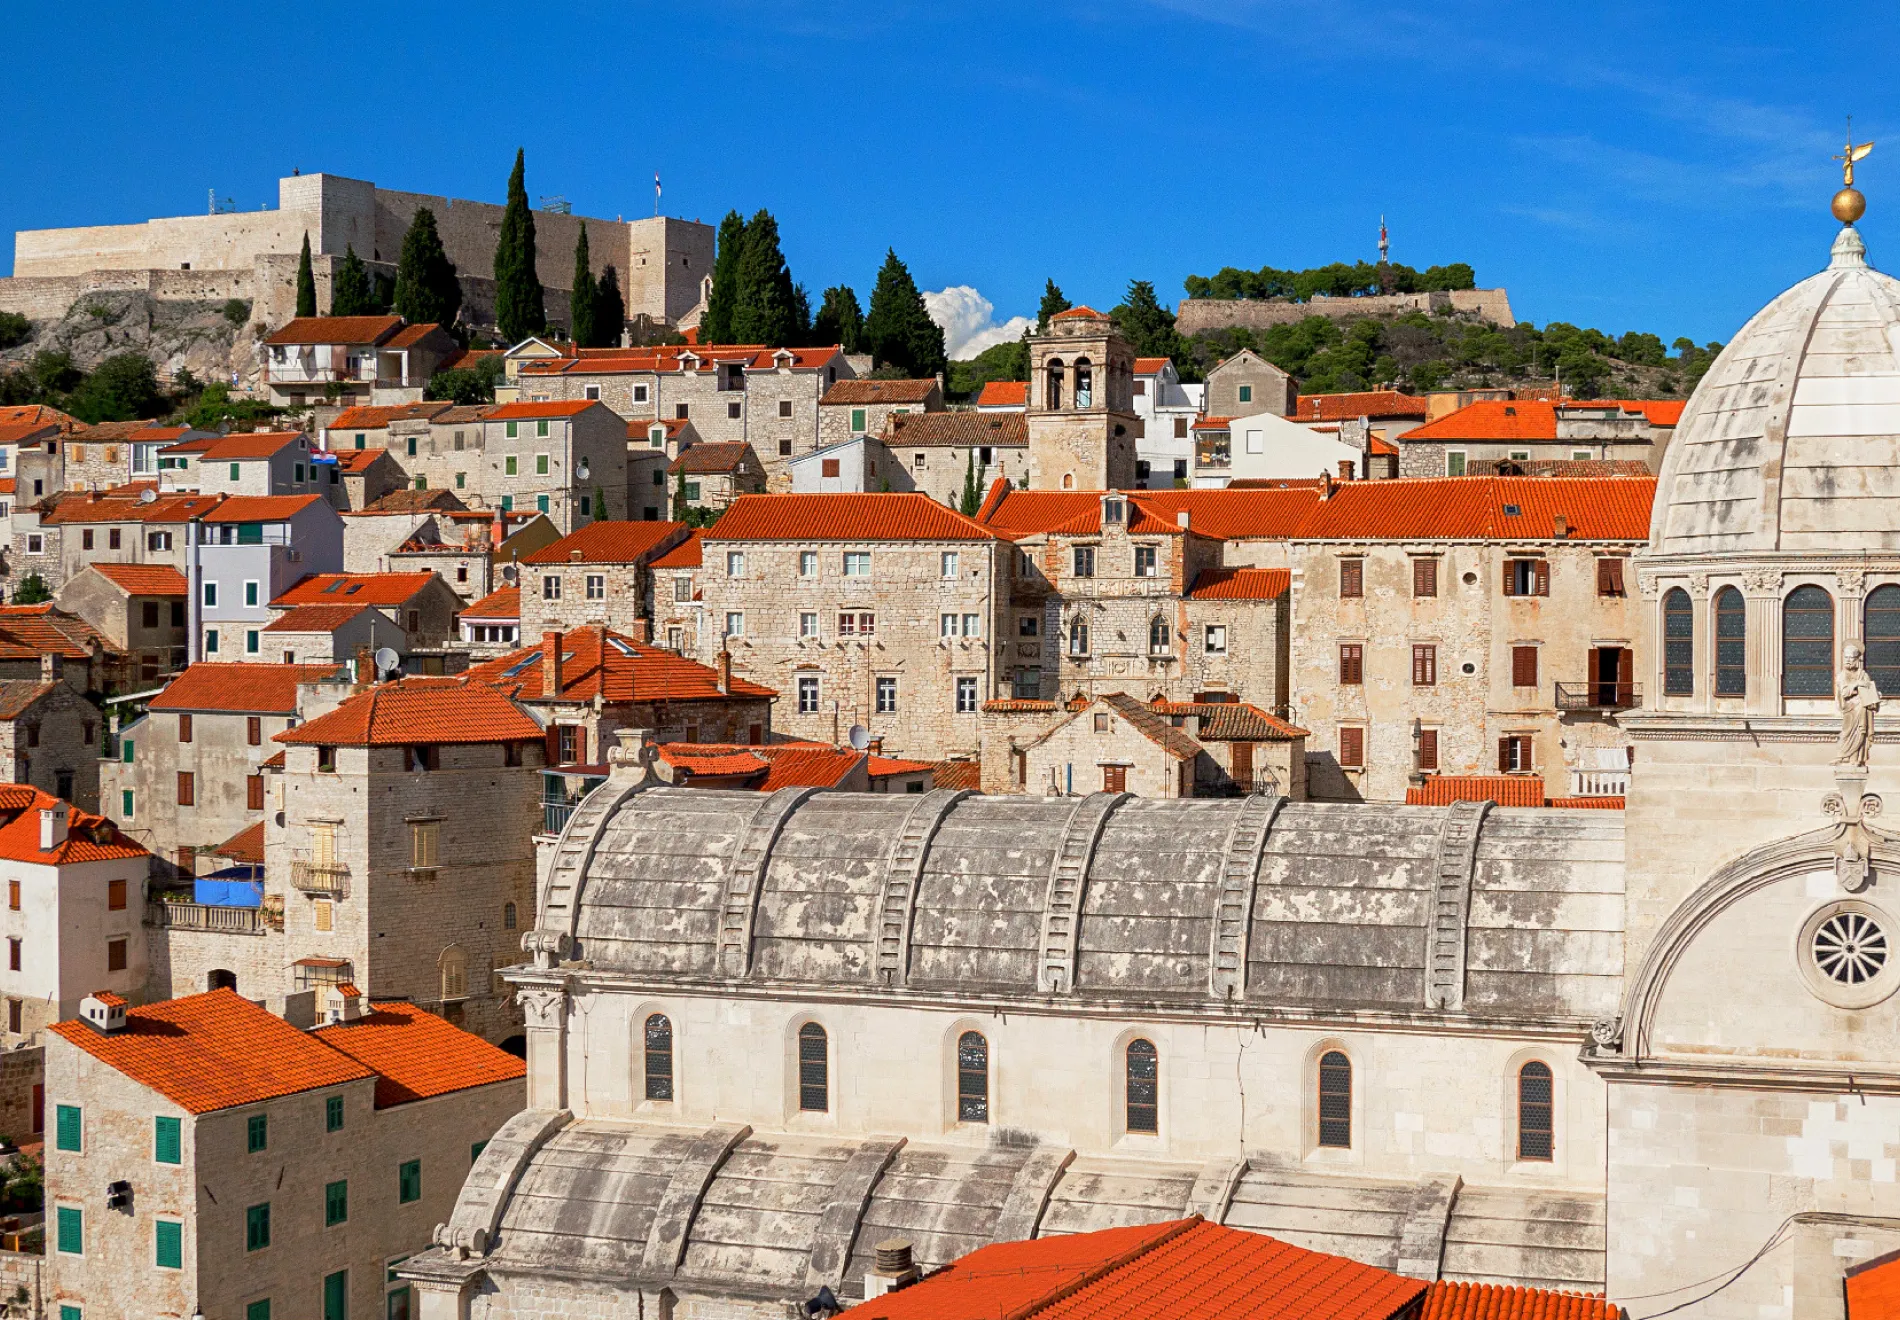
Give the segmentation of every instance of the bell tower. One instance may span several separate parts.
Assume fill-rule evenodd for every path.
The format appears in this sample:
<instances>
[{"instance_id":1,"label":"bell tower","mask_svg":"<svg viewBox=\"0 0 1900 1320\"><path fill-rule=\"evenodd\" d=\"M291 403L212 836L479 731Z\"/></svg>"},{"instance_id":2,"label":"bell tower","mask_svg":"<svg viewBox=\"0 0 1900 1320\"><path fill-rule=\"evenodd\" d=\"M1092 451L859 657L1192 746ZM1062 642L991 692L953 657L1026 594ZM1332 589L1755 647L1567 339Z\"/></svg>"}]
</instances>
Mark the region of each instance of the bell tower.
<instances>
[{"instance_id":1,"label":"bell tower","mask_svg":"<svg viewBox=\"0 0 1900 1320\"><path fill-rule=\"evenodd\" d=\"M1106 314L1078 306L1053 316L1044 334L1030 337L1026 421L1029 445L1029 487L1035 490L1088 490L1131 489L1136 486L1136 441L1143 435L1143 423L1132 409L1134 351Z\"/></svg>"}]
</instances>

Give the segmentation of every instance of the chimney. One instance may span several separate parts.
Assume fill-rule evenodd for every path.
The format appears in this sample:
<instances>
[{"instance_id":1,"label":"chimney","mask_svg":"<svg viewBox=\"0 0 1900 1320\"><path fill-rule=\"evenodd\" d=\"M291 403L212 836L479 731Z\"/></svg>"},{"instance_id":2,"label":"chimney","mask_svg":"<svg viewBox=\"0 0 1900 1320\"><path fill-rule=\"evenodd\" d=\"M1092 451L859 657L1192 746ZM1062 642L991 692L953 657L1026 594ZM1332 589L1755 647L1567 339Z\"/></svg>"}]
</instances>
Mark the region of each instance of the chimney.
<instances>
[{"instance_id":1,"label":"chimney","mask_svg":"<svg viewBox=\"0 0 1900 1320\"><path fill-rule=\"evenodd\" d=\"M1555 539L1562 540L1569 539L1570 529L1566 516L1559 514L1554 517L1554 533Z\"/></svg>"},{"instance_id":2,"label":"chimney","mask_svg":"<svg viewBox=\"0 0 1900 1320\"><path fill-rule=\"evenodd\" d=\"M492 546L498 549L506 538L506 524L503 512L497 507L492 524Z\"/></svg>"},{"instance_id":3,"label":"chimney","mask_svg":"<svg viewBox=\"0 0 1900 1320\"><path fill-rule=\"evenodd\" d=\"M126 1000L119 995L105 991L97 991L81 1000L80 1010L82 1019L102 1034L110 1034L123 1030L126 1024Z\"/></svg>"},{"instance_id":4,"label":"chimney","mask_svg":"<svg viewBox=\"0 0 1900 1320\"><path fill-rule=\"evenodd\" d=\"M1353 481L1354 473L1354 464L1352 459L1338 460L1338 477L1341 482Z\"/></svg>"},{"instance_id":5,"label":"chimney","mask_svg":"<svg viewBox=\"0 0 1900 1320\"><path fill-rule=\"evenodd\" d=\"M51 852L64 842L68 836L69 808L63 803L57 807L42 808L40 812L40 852Z\"/></svg>"},{"instance_id":6,"label":"chimney","mask_svg":"<svg viewBox=\"0 0 1900 1320\"><path fill-rule=\"evenodd\" d=\"M892 1238L876 1243L873 1269L865 1276L865 1300L869 1301L890 1292L903 1288L920 1277L920 1272L914 1263L912 1243L908 1239Z\"/></svg>"},{"instance_id":7,"label":"chimney","mask_svg":"<svg viewBox=\"0 0 1900 1320\"><path fill-rule=\"evenodd\" d=\"M368 646L360 646L354 656L354 682L359 687L367 687L373 684L376 676L373 656Z\"/></svg>"},{"instance_id":8,"label":"chimney","mask_svg":"<svg viewBox=\"0 0 1900 1320\"><path fill-rule=\"evenodd\" d=\"M280 1016L288 1025L306 1030L316 1027L316 989L288 992L283 999Z\"/></svg>"},{"instance_id":9,"label":"chimney","mask_svg":"<svg viewBox=\"0 0 1900 1320\"><path fill-rule=\"evenodd\" d=\"M1334 490L1334 479L1331 472L1323 470L1320 476L1319 487L1319 497L1321 501L1329 500Z\"/></svg>"},{"instance_id":10,"label":"chimney","mask_svg":"<svg viewBox=\"0 0 1900 1320\"><path fill-rule=\"evenodd\" d=\"M1190 510L1184 508L1177 512L1176 518L1177 524L1183 531L1190 530L1191 522Z\"/></svg>"},{"instance_id":11,"label":"chimney","mask_svg":"<svg viewBox=\"0 0 1900 1320\"><path fill-rule=\"evenodd\" d=\"M652 639L652 624L649 619L642 617L631 621L629 635L636 641L642 643L650 643Z\"/></svg>"},{"instance_id":12,"label":"chimney","mask_svg":"<svg viewBox=\"0 0 1900 1320\"><path fill-rule=\"evenodd\" d=\"M364 1009L360 990L352 983L345 982L329 986L326 991L327 1001L325 1009L326 1021L330 1024L359 1020L363 1015Z\"/></svg>"},{"instance_id":13,"label":"chimney","mask_svg":"<svg viewBox=\"0 0 1900 1320\"><path fill-rule=\"evenodd\" d=\"M41 679L42 683L52 683L60 680L63 675L63 656L57 653L43 653L40 658Z\"/></svg>"},{"instance_id":14,"label":"chimney","mask_svg":"<svg viewBox=\"0 0 1900 1320\"><path fill-rule=\"evenodd\" d=\"M564 687L562 657L565 639L561 631L545 631L542 637L541 649L542 659L542 683L543 697L551 699L558 696Z\"/></svg>"},{"instance_id":15,"label":"chimney","mask_svg":"<svg viewBox=\"0 0 1900 1320\"><path fill-rule=\"evenodd\" d=\"M717 684L721 695L729 695L731 691L732 675L732 659L730 651L722 648L718 656L717 669Z\"/></svg>"},{"instance_id":16,"label":"chimney","mask_svg":"<svg viewBox=\"0 0 1900 1320\"><path fill-rule=\"evenodd\" d=\"M574 549L570 551L570 560L573 562L580 562L583 558L584 552L580 549Z\"/></svg>"}]
</instances>

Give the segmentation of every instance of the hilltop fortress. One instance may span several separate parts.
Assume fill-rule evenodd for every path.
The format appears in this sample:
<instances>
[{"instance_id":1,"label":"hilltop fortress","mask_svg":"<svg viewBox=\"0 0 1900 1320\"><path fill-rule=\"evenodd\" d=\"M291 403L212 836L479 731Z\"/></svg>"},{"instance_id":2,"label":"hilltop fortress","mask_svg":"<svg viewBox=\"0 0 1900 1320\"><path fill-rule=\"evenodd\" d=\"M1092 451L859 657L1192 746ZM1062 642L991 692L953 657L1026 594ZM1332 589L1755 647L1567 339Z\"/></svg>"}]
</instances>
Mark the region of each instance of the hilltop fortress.
<instances>
[{"instance_id":1,"label":"hilltop fortress","mask_svg":"<svg viewBox=\"0 0 1900 1320\"><path fill-rule=\"evenodd\" d=\"M1358 297L1316 297L1304 302L1281 299L1228 299L1186 298L1177 305L1177 329L1185 336L1232 328L1260 330L1318 315L1336 320L1362 316L1396 316L1415 311L1472 315L1507 329L1516 325L1505 288L1494 288L1373 295Z\"/></svg>"}]
</instances>

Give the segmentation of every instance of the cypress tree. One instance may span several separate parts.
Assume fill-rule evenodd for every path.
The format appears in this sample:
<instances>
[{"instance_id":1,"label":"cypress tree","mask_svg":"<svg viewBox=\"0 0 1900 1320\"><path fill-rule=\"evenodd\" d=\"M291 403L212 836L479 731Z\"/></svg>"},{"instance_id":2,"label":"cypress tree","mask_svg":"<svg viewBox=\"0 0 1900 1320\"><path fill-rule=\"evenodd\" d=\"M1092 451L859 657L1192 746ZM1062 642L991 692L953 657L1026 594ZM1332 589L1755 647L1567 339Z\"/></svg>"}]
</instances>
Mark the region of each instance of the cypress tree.
<instances>
[{"instance_id":1,"label":"cypress tree","mask_svg":"<svg viewBox=\"0 0 1900 1320\"><path fill-rule=\"evenodd\" d=\"M586 229L584 223L580 227L575 252L575 267L570 303L570 337L578 347L599 347L597 320L597 285L592 274Z\"/></svg>"},{"instance_id":2,"label":"cypress tree","mask_svg":"<svg viewBox=\"0 0 1900 1320\"><path fill-rule=\"evenodd\" d=\"M840 344L847 353L860 352L865 317L854 292L849 286L835 286L826 290L813 326L812 339L818 345Z\"/></svg>"},{"instance_id":3,"label":"cypress tree","mask_svg":"<svg viewBox=\"0 0 1900 1320\"><path fill-rule=\"evenodd\" d=\"M1050 320L1056 314L1070 309L1073 304L1054 283L1053 279L1049 277L1038 310L1037 334L1046 334Z\"/></svg>"},{"instance_id":4,"label":"cypress tree","mask_svg":"<svg viewBox=\"0 0 1900 1320\"><path fill-rule=\"evenodd\" d=\"M776 220L763 208L745 225L744 241L735 276L737 286L729 328L732 343L781 346L798 342L801 328L798 324L796 292L781 251Z\"/></svg>"},{"instance_id":5,"label":"cypress tree","mask_svg":"<svg viewBox=\"0 0 1900 1320\"><path fill-rule=\"evenodd\" d=\"M317 315L316 304L316 293L309 238L306 230L303 240L296 277L296 317L313 317Z\"/></svg>"},{"instance_id":6,"label":"cypress tree","mask_svg":"<svg viewBox=\"0 0 1900 1320\"><path fill-rule=\"evenodd\" d=\"M418 209L404 236L397 271L393 301L395 313L411 324L435 323L446 329L454 325L461 306L462 294L455 266L446 255L432 210L425 207Z\"/></svg>"},{"instance_id":7,"label":"cypress tree","mask_svg":"<svg viewBox=\"0 0 1900 1320\"><path fill-rule=\"evenodd\" d=\"M333 279L330 315L338 317L370 315L376 312L368 270L353 250L353 245L346 245L346 254Z\"/></svg>"},{"instance_id":8,"label":"cypress tree","mask_svg":"<svg viewBox=\"0 0 1900 1320\"><path fill-rule=\"evenodd\" d=\"M967 465L959 511L965 515L973 517L981 506L981 493L979 487L979 480L975 465L975 449L968 451Z\"/></svg>"},{"instance_id":9,"label":"cypress tree","mask_svg":"<svg viewBox=\"0 0 1900 1320\"><path fill-rule=\"evenodd\" d=\"M595 329L599 341L597 346L610 347L619 345L625 329L626 313L615 267L609 265L604 268L595 292Z\"/></svg>"},{"instance_id":10,"label":"cypress tree","mask_svg":"<svg viewBox=\"0 0 1900 1320\"><path fill-rule=\"evenodd\" d=\"M543 293L536 267L535 227L525 188L525 154L520 148L509 179L507 197L494 264L496 286L496 320L504 340L511 346L546 329Z\"/></svg>"},{"instance_id":11,"label":"cypress tree","mask_svg":"<svg viewBox=\"0 0 1900 1320\"><path fill-rule=\"evenodd\" d=\"M700 326L700 343L714 344L735 342L732 335L733 308L739 292L738 268L745 244L746 223L735 210L728 213L719 226L712 288Z\"/></svg>"},{"instance_id":12,"label":"cypress tree","mask_svg":"<svg viewBox=\"0 0 1900 1320\"><path fill-rule=\"evenodd\" d=\"M922 296L908 270L890 249L886 260L881 268L864 324L863 343L878 364L900 368L908 377L925 378L947 369L943 330L929 317Z\"/></svg>"}]
</instances>

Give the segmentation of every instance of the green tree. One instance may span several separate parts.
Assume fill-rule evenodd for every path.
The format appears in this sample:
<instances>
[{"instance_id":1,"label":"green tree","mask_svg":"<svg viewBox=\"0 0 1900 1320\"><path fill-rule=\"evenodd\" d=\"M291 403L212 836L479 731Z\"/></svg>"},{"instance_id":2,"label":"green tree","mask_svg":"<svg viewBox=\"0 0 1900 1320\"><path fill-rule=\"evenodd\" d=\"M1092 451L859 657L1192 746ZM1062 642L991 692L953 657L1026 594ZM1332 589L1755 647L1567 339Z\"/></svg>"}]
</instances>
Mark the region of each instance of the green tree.
<instances>
[{"instance_id":1,"label":"green tree","mask_svg":"<svg viewBox=\"0 0 1900 1320\"><path fill-rule=\"evenodd\" d=\"M1046 334L1050 321L1056 314L1070 309L1073 305L1051 278L1048 278L1039 306L1036 331L1038 335Z\"/></svg>"},{"instance_id":2,"label":"green tree","mask_svg":"<svg viewBox=\"0 0 1900 1320\"><path fill-rule=\"evenodd\" d=\"M495 385L504 375L502 355L496 354L479 359L473 367L439 371L433 375L425 389L425 399L444 400L463 405L473 405L494 402Z\"/></svg>"},{"instance_id":3,"label":"green tree","mask_svg":"<svg viewBox=\"0 0 1900 1320\"><path fill-rule=\"evenodd\" d=\"M625 331L626 311L615 266L609 265L604 268L596 289L594 315L598 347L618 346Z\"/></svg>"},{"instance_id":4,"label":"green tree","mask_svg":"<svg viewBox=\"0 0 1900 1320\"><path fill-rule=\"evenodd\" d=\"M799 322L796 291L782 253L776 219L762 208L745 225L743 245L735 274L736 289L730 326L731 342L780 346L800 342L804 328Z\"/></svg>"},{"instance_id":5,"label":"green tree","mask_svg":"<svg viewBox=\"0 0 1900 1320\"><path fill-rule=\"evenodd\" d=\"M813 326L812 337L819 345L840 344L847 353L859 352L863 332L864 316L854 290L848 286L840 285L826 290Z\"/></svg>"},{"instance_id":6,"label":"green tree","mask_svg":"<svg viewBox=\"0 0 1900 1320\"><path fill-rule=\"evenodd\" d=\"M746 239L746 223L735 209L725 216L719 227L711 290L700 326L700 342L707 344L733 343L732 328L734 310L739 292L738 270Z\"/></svg>"},{"instance_id":7,"label":"green tree","mask_svg":"<svg viewBox=\"0 0 1900 1320\"><path fill-rule=\"evenodd\" d=\"M877 363L897 368L911 378L924 378L947 370L943 330L929 316L921 294L905 265L889 250L876 282L863 332L864 345Z\"/></svg>"},{"instance_id":8,"label":"green tree","mask_svg":"<svg viewBox=\"0 0 1900 1320\"><path fill-rule=\"evenodd\" d=\"M396 275L393 301L395 313L412 325L434 323L446 329L454 325L461 307L462 293L456 268L447 256L439 235L435 216L429 207L418 208L404 236Z\"/></svg>"},{"instance_id":9,"label":"green tree","mask_svg":"<svg viewBox=\"0 0 1900 1320\"><path fill-rule=\"evenodd\" d=\"M580 225L575 251L575 264L570 302L570 337L578 347L598 347L597 308L597 284L592 272L586 228L584 223Z\"/></svg>"},{"instance_id":10,"label":"green tree","mask_svg":"<svg viewBox=\"0 0 1900 1320\"><path fill-rule=\"evenodd\" d=\"M309 238L307 230L303 237L296 278L296 317L313 317L317 315L316 293Z\"/></svg>"},{"instance_id":11,"label":"green tree","mask_svg":"<svg viewBox=\"0 0 1900 1320\"><path fill-rule=\"evenodd\" d=\"M494 276L496 283L496 320L504 340L511 346L545 330L544 297L536 266L535 226L525 187L525 152L519 149L508 183L507 196L494 263Z\"/></svg>"},{"instance_id":12,"label":"green tree","mask_svg":"<svg viewBox=\"0 0 1900 1320\"><path fill-rule=\"evenodd\" d=\"M276 416L280 410L261 400L233 398L228 383L218 381L207 384L185 412L184 420L191 428L210 431L223 428L242 429Z\"/></svg>"},{"instance_id":13,"label":"green tree","mask_svg":"<svg viewBox=\"0 0 1900 1320\"><path fill-rule=\"evenodd\" d=\"M330 315L338 317L370 315L375 313L374 295L366 266L354 252L353 245L346 245L346 254L333 279Z\"/></svg>"},{"instance_id":14,"label":"green tree","mask_svg":"<svg viewBox=\"0 0 1900 1320\"><path fill-rule=\"evenodd\" d=\"M89 423L153 419L166 410L152 362L140 352L125 352L106 358L82 381L69 399L67 409L73 416Z\"/></svg>"},{"instance_id":15,"label":"green tree","mask_svg":"<svg viewBox=\"0 0 1900 1320\"><path fill-rule=\"evenodd\" d=\"M1137 280L1130 282L1123 301L1111 314L1139 357L1167 357L1174 361L1179 377L1185 381L1197 381L1202 377L1198 362L1178 331L1174 314L1158 302L1153 282Z\"/></svg>"},{"instance_id":16,"label":"green tree","mask_svg":"<svg viewBox=\"0 0 1900 1320\"><path fill-rule=\"evenodd\" d=\"M982 495L975 463L976 453L974 449L968 451L965 476L958 510L966 516L974 517L981 506Z\"/></svg>"},{"instance_id":17,"label":"green tree","mask_svg":"<svg viewBox=\"0 0 1900 1320\"><path fill-rule=\"evenodd\" d=\"M29 573L19 580L15 588L12 600L12 604L27 605L46 603L53 599L53 594L43 578L37 573Z\"/></svg>"}]
</instances>

